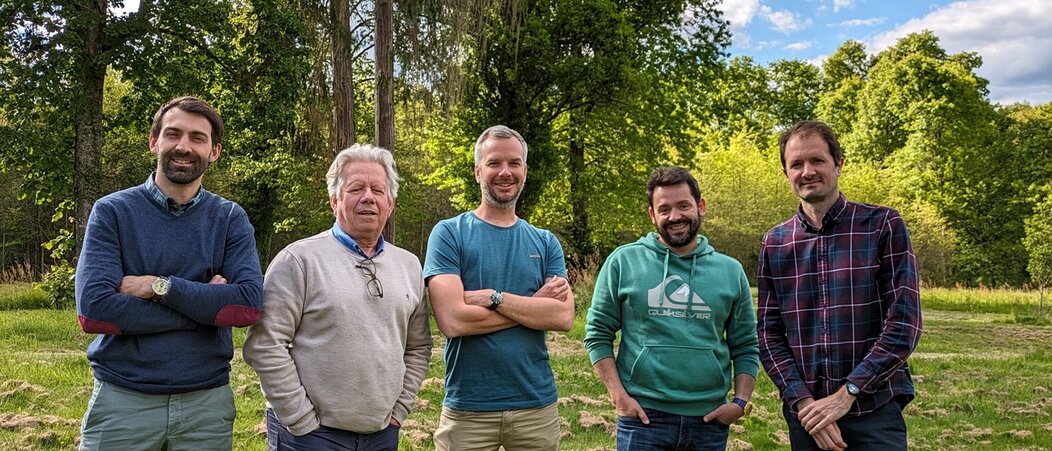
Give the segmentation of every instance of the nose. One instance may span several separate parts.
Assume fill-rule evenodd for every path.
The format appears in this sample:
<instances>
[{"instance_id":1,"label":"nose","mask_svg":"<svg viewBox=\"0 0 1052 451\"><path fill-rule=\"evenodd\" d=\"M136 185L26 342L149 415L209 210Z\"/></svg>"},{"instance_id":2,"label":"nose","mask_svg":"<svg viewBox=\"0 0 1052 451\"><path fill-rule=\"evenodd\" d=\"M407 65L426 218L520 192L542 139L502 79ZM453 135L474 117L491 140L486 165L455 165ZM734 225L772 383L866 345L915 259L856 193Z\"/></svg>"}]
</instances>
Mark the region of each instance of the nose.
<instances>
[{"instance_id":1,"label":"nose","mask_svg":"<svg viewBox=\"0 0 1052 451\"><path fill-rule=\"evenodd\" d=\"M803 167L802 175L805 177L809 178L815 175L816 173L814 166L810 163L805 163Z\"/></svg>"},{"instance_id":2,"label":"nose","mask_svg":"<svg viewBox=\"0 0 1052 451\"><path fill-rule=\"evenodd\" d=\"M190 142L190 138L188 134L184 134L178 141L175 148L179 150L187 150L192 148Z\"/></svg>"},{"instance_id":3,"label":"nose","mask_svg":"<svg viewBox=\"0 0 1052 451\"><path fill-rule=\"evenodd\" d=\"M507 176L511 175L510 166L506 164L502 164L498 173L499 176Z\"/></svg>"}]
</instances>

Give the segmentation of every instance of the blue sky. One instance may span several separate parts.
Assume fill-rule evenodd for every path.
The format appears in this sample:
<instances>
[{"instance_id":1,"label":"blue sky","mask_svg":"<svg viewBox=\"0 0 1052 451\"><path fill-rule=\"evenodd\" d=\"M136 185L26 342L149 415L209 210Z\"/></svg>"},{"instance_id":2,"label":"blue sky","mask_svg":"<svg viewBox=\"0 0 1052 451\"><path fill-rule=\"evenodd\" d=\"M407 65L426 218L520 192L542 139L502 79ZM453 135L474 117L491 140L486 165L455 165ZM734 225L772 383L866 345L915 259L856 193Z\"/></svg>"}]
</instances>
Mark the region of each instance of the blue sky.
<instances>
[{"instance_id":1,"label":"blue sky","mask_svg":"<svg viewBox=\"0 0 1052 451\"><path fill-rule=\"evenodd\" d=\"M909 33L926 29L934 32L948 53L977 52L983 59L983 65L976 73L989 80L990 100L1004 104L1023 101L1036 105L1052 102L1052 0L807 0L789 1L767 0L724 0L721 8L731 24L733 43L729 50L731 54L749 56L762 65L780 59L800 59L818 65L844 41L851 39L861 41L872 55L894 44L896 40Z\"/></svg>"}]
</instances>

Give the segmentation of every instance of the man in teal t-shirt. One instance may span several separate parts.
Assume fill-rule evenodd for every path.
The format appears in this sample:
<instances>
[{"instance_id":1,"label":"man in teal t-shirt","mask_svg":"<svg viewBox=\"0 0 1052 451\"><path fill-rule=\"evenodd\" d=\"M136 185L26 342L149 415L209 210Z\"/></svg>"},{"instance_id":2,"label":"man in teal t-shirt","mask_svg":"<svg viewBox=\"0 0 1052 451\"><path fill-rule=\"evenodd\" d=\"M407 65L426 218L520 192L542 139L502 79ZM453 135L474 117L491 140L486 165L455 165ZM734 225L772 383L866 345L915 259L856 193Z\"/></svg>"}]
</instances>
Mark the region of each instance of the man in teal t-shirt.
<instances>
[{"instance_id":1,"label":"man in teal t-shirt","mask_svg":"<svg viewBox=\"0 0 1052 451\"><path fill-rule=\"evenodd\" d=\"M649 216L657 231L616 249L605 261L597 279L586 325L585 346L595 370L609 392L618 416L617 447L618 451L681 450L725 450L730 424L747 413L760 362L755 317L748 281L739 262L715 251L698 231L706 208L695 178L683 168L660 168L652 173L648 186ZM614 358L613 343L617 332L621 333L619 352ZM733 382L733 402L726 401Z\"/></svg>"},{"instance_id":2,"label":"man in teal t-shirt","mask_svg":"<svg viewBox=\"0 0 1052 451\"><path fill-rule=\"evenodd\" d=\"M527 145L519 133L501 125L488 128L476 141L474 173L484 197L478 208L439 222L431 232L423 271L438 328L448 338L445 351L446 395L440 422L434 436L437 450L496 449L501 445L506 449L557 450L559 445L560 424L556 402L557 394L545 340L545 330L570 330L574 316L573 296L568 282L562 247L551 232L537 228L517 217L514 209L526 178Z\"/></svg>"}]
</instances>

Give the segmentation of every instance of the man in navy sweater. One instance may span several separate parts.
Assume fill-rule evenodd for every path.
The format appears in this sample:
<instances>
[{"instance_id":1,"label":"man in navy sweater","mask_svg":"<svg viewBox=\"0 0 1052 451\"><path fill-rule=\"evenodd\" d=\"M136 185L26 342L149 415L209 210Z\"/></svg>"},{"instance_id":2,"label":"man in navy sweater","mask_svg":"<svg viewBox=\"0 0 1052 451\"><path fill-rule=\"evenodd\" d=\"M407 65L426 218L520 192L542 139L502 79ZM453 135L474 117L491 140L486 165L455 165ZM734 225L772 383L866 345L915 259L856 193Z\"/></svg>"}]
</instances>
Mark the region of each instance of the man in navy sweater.
<instances>
[{"instance_id":1,"label":"man in navy sweater","mask_svg":"<svg viewBox=\"0 0 1052 451\"><path fill-rule=\"evenodd\" d=\"M203 172L220 156L223 120L207 103L192 97L179 97L162 106L154 116L149 144L157 159L156 171L140 186L113 193L97 201L89 219L76 272L76 301L80 325L85 332L99 334L86 351L96 380L82 425L81 450L231 449L235 407L229 383L230 361L233 355L231 328L251 325L260 317L262 305L262 277L251 224L241 206L202 189Z\"/></svg>"}]
</instances>

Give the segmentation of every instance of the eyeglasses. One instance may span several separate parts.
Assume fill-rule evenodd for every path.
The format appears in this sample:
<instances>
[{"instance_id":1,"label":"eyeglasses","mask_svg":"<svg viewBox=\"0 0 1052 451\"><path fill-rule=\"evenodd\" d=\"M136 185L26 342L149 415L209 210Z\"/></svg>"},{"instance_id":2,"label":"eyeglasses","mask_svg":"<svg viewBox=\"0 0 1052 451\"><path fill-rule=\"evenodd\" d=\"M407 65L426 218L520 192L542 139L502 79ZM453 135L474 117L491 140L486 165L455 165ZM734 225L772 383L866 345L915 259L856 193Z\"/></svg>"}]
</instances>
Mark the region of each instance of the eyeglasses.
<instances>
[{"instance_id":1,"label":"eyeglasses","mask_svg":"<svg viewBox=\"0 0 1052 451\"><path fill-rule=\"evenodd\" d=\"M356 265L364 275L371 279L367 282L367 288L370 295L383 298L383 288L381 283L376 274L374 261L370 259L367 259Z\"/></svg>"}]
</instances>

